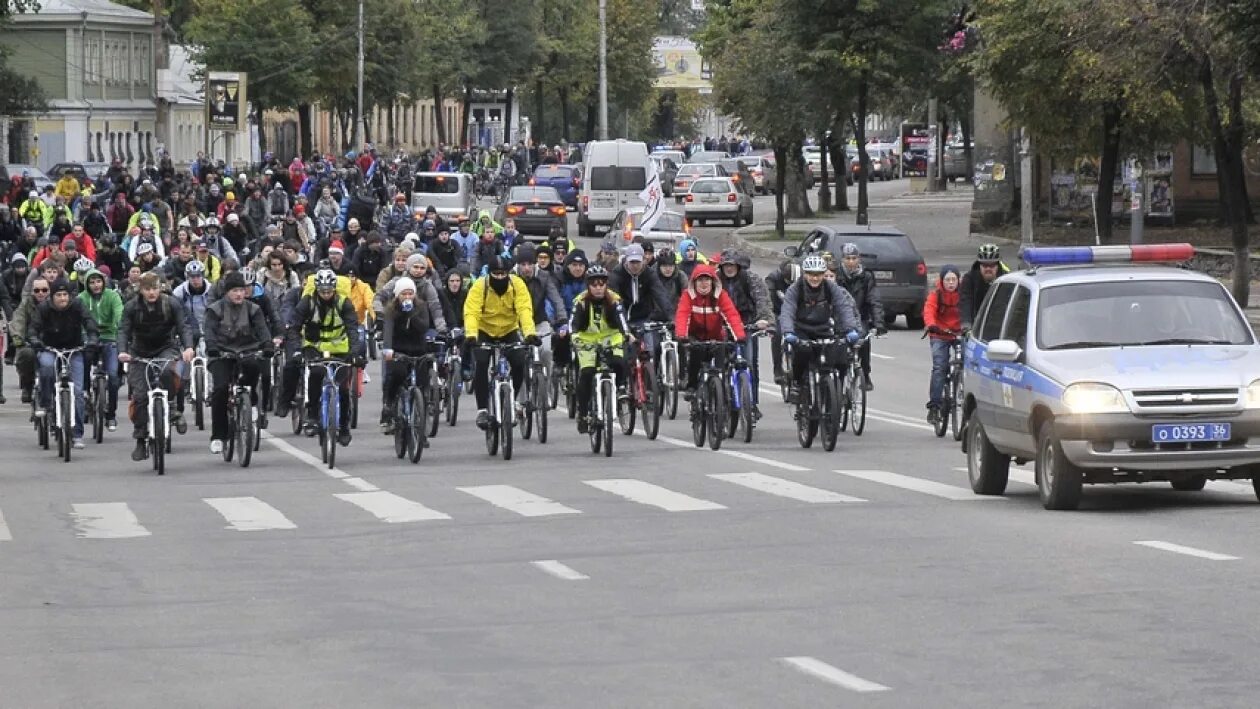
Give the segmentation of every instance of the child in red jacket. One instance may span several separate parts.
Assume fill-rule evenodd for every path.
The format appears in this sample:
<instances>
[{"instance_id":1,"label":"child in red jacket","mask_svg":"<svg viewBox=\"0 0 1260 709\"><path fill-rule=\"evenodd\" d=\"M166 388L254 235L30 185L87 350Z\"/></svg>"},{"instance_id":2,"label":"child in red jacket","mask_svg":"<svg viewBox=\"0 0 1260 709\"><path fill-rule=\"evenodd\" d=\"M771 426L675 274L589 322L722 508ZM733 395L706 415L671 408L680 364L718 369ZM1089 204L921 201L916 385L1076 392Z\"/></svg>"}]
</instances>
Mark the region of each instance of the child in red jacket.
<instances>
[{"instance_id":1,"label":"child in red jacket","mask_svg":"<svg viewBox=\"0 0 1260 709\"><path fill-rule=\"evenodd\" d=\"M932 365L928 407L928 421L933 424L941 414L939 410L944 386L944 380L949 363L950 346L957 338L961 330L960 297L959 287L960 277L958 269L952 265L945 265L941 269L937 286L928 296L924 304L923 317L930 338Z\"/></svg>"},{"instance_id":2,"label":"child in red jacket","mask_svg":"<svg viewBox=\"0 0 1260 709\"><path fill-rule=\"evenodd\" d=\"M725 344L705 345L695 344L701 342L715 342L730 339L741 342L746 338L740 315L731 298L717 283L716 271L712 265L698 264L693 270L689 286L680 297L675 316L675 335L681 341L693 342L687 357L687 392L684 397L690 402L696 388L700 370L710 358L720 367L724 367L726 354Z\"/></svg>"}]
</instances>

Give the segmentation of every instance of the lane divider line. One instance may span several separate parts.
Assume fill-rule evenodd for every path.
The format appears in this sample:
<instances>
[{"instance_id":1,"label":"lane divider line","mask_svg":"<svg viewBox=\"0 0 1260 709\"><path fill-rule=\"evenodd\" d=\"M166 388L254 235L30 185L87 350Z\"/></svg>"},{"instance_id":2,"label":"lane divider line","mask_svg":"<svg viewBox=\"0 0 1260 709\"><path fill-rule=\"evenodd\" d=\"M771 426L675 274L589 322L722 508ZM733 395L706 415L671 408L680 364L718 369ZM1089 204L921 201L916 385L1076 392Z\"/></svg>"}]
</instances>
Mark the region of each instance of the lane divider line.
<instances>
[{"instance_id":1,"label":"lane divider line","mask_svg":"<svg viewBox=\"0 0 1260 709\"><path fill-rule=\"evenodd\" d=\"M573 581L589 580L590 577L556 560L541 560L530 562L532 565L546 573L562 580Z\"/></svg>"},{"instance_id":2,"label":"lane divider line","mask_svg":"<svg viewBox=\"0 0 1260 709\"><path fill-rule=\"evenodd\" d=\"M1164 551L1215 561L1226 561L1239 560L1239 557L1156 540L1147 540L1145 541L1134 541L1133 544Z\"/></svg>"},{"instance_id":3,"label":"lane divider line","mask_svg":"<svg viewBox=\"0 0 1260 709\"><path fill-rule=\"evenodd\" d=\"M806 656L782 657L781 661L796 670L820 680L859 693L867 693L889 691L890 687L862 678L823 662L815 658Z\"/></svg>"}]
</instances>

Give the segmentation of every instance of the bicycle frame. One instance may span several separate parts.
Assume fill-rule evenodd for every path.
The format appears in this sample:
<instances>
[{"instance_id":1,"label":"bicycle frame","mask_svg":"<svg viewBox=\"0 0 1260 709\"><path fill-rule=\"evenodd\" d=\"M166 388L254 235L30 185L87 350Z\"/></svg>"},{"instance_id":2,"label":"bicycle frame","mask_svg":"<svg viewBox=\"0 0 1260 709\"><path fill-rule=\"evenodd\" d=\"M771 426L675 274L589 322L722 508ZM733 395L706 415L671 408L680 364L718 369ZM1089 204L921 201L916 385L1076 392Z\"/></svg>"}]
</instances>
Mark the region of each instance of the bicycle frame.
<instances>
[{"instance_id":1,"label":"bicycle frame","mask_svg":"<svg viewBox=\"0 0 1260 709\"><path fill-rule=\"evenodd\" d=\"M321 388L319 423L322 431L336 433L337 428L340 424L340 400L336 378L338 372L343 368L351 367L351 363L331 358L327 352L322 359L307 364L308 377L302 384L309 382L309 370L315 367L322 367L324 371L324 378ZM332 413L335 420L329 421L328 410L331 397Z\"/></svg>"},{"instance_id":2,"label":"bicycle frame","mask_svg":"<svg viewBox=\"0 0 1260 709\"><path fill-rule=\"evenodd\" d=\"M161 385L161 372L167 365L177 360L170 358L138 359L132 360L142 364L146 367L145 377L148 383L147 404L149 414L147 434L150 440L155 440L159 431L158 426L162 426L163 440L169 438L169 431L165 427L170 426L166 416L160 417L154 416L155 404L161 402L166 405L165 408L169 416L169 393Z\"/></svg>"},{"instance_id":3,"label":"bicycle frame","mask_svg":"<svg viewBox=\"0 0 1260 709\"><path fill-rule=\"evenodd\" d=\"M84 352L83 347L63 350L55 349L48 349L56 358L56 383L54 389L54 424L58 426L62 415L62 403L60 393L69 391L70 396L70 425L72 430L79 423L77 417L77 408L74 404L75 385L70 374L70 360L77 353ZM72 431L64 431L62 435L71 435Z\"/></svg>"}]
</instances>

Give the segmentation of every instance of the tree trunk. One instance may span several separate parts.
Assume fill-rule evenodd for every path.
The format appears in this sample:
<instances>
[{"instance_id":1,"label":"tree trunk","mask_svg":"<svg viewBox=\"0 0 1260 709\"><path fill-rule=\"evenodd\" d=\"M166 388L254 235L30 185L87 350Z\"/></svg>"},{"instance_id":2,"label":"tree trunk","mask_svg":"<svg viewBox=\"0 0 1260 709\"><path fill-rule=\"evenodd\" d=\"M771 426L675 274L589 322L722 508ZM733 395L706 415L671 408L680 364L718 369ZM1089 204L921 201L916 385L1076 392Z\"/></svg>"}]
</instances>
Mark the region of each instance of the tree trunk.
<instances>
[{"instance_id":1,"label":"tree trunk","mask_svg":"<svg viewBox=\"0 0 1260 709\"><path fill-rule=\"evenodd\" d=\"M835 176L835 211L850 211L847 192L848 167L847 162L847 153L845 146L847 133L844 123L843 116L838 115L832 127L832 137L829 145L831 162Z\"/></svg>"},{"instance_id":2,"label":"tree trunk","mask_svg":"<svg viewBox=\"0 0 1260 709\"><path fill-rule=\"evenodd\" d=\"M974 183L974 160L971 133L973 118L971 112L967 111L963 113L960 120L963 142L967 181Z\"/></svg>"},{"instance_id":3,"label":"tree trunk","mask_svg":"<svg viewBox=\"0 0 1260 709\"><path fill-rule=\"evenodd\" d=\"M853 125L859 160L858 195L858 206L855 223L859 225L867 225L869 221L869 214L868 177L870 169L870 161L866 149L866 141L865 122L867 114L867 108L869 85L864 72L858 86L857 107L857 113L853 120Z\"/></svg>"},{"instance_id":4,"label":"tree trunk","mask_svg":"<svg viewBox=\"0 0 1260 709\"><path fill-rule=\"evenodd\" d=\"M565 142L571 140L573 136L571 131L570 114L569 91L568 87L562 86L558 90L561 113L561 142Z\"/></svg>"},{"instance_id":5,"label":"tree trunk","mask_svg":"<svg viewBox=\"0 0 1260 709\"><path fill-rule=\"evenodd\" d=\"M338 152L343 156L350 148L349 143L351 135L350 126L350 119L351 113L347 110L343 111L339 110L336 113L340 125L341 131L340 150Z\"/></svg>"},{"instance_id":6,"label":"tree trunk","mask_svg":"<svg viewBox=\"0 0 1260 709\"><path fill-rule=\"evenodd\" d=\"M593 101L587 104L586 129L586 139L588 142L596 139L597 111L597 104Z\"/></svg>"},{"instance_id":7,"label":"tree trunk","mask_svg":"<svg viewBox=\"0 0 1260 709\"><path fill-rule=\"evenodd\" d=\"M268 142L266 132L263 123L263 117L265 114L265 107L263 103L254 97L255 112L258 136L259 152L260 156L267 151Z\"/></svg>"},{"instance_id":8,"label":"tree trunk","mask_svg":"<svg viewBox=\"0 0 1260 709\"><path fill-rule=\"evenodd\" d=\"M303 161L307 161L314 152L313 143L312 106L308 103L298 104L297 113L298 111L299 134L298 138L299 142L299 155Z\"/></svg>"},{"instance_id":9,"label":"tree trunk","mask_svg":"<svg viewBox=\"0 0 1260 709\"><path fill-rule=\"evenodd\" d=\"M468 83L465 87L459 125L455 127L460 136L458 141L453 141L458 145L466 147L470 144L468 133L469 122L471 115L471 105L473 89L472 85Z\"/></svg>"},{"instance_id":10,"label":"tree trunk","mask_svg":"<svg viewBox=\"0 0 1260 709\"><path fill-rule=\"evenodd\" d=\"M805 171L802 147L803 135L792 141L788 148L789 178L787 188L787 218L806 219L813 217L813 212L808 203L807 181Z\"/></svg>"},{"instance_id":11,"label":"tree trunk","mask_svg":"<svg viewBox=\"0 0 1260 709\"><path fill-rule=\"evenodd\" d=\"M1098 220L1098 232L1103 243L1112 243L1113 237L1112 200L1120 154L1121 130L1121 108L1118 103L1110 102L1104 106L1102 119L1103 125L1102 150L1095 206Z\"/></svg>"},{"instance_id":12,"label":"tree trunk","mask_svg":"<svg viewBox=\"0 0 1260 709\"><path fill-rule=\"evenodd\" d=\"M432 86L434 105L434 110L435 124L439 147L448 144L444 114L444 99L442 90L440 84L435 82Z\"/></svg>"},{"instance_id":13,"label":"tree trunk","mask_svg":"<svg viewBox=\"0 0 1260 709\"><path fill-rule=\"evenodd\" d=\"M545 113L544 86L542 80L537 80L535 90L535 137L547 138L549 135L546 131Z\"/></svg>"},{"instance_id":14,"label":"tree trunk","mask_svg":"<svg viewBox=\"0 0 1260 709\"><path fill-rule=\"evenodd\" d=\"M1246 119L1243 113L1243 84L1245 79L1241 70L1235 70L1231 75L1229 85L1229 123L1226 131L1227 147L1231 154L1231 188L1236 191L1236 197L1241 203L1247 224L1255 223L1255 215L1247 192L1244 159Z\"/></svg>"},{"instance_id":15,"label":"tree trunk","mask_svg":"<svg viewBox=\"0 0 1260 709\"><path fill-rule=\"evenodd\" d=\"M396 99L391 98L388 104L387 129L387 144L390 150L396 149L397 145L395 116L396 106Z\"/></svg>"},{"instance_id":16,"label":"tree trunk","mask_svg":"<svg viewBox=\"0 0 1260 709\"><path fill-rule=\"evenodd\" d=\"M503 129L504 133L504 143L516 143L512 140L513 134L513 113L514 87L509 86L506 92Z\"/></svg>"},{"instance_id":17,"label":"tree trunk","mask_svg":"<svg viewBox=\"0 0 1260 709\"><path fill-rule=\"evenodd\" d=\"M789 154L782 144L776 143L773 148L776 164L779 168L776 172L775 203L776 214L775 229L779 238L783 238L785 233L785 199Z\"/></svg>"},{"instance_id":18,"label":"tree trunk","mask_svg":"<svg viewBox=\"0 0 1260 709\"><path fill-rule=\"evenodd\" d=\"M374 142L372 127L373 121L369 119L374 113L373 109L368 108L362 118L362 123L363 131L362 140L364 144ZM362 145L358 145L353 147L357 151L362 149Z\"/></svg>"},{"instance_id":19,"label":"tree trunk","mask_svg":"<svg viewBox=\"0 0 1260 709\"><path fill-rule=\"evenodd\" d=\"M949 119L947 111L943 103L941 103L938 116L937 133L938 138L937 143L937 154L934 158L937 166L937 177L936 179L938 191L946 191L948 186L948 181L945 176L943 160L945 139L946 139L945 128L949 123Z\"/></svg>"},{"instance_id":20,"label":"tree trunk","mask_svg":"<svg viewBox=\"0 0 1260 709\"><path fill-rule=\"evenodd\" d=\"M828 168L829 158L829 151L831 140L825 132L820 149L820 176L821 182L818 194L819 204L818 211L822 213L832 212L831 195L830 187L828 183L830 177Z\"/></svg>"},{"instance_id":21,"label":"tree trunk","mask_svg":"<svg viewBox=\"0 0 1260 709\"><path fill-rule=\"evenodd\" d=\"M1214 72L1211 57L1203 59L1200 71L1200 81L1204 95L1208 123L1212 136L1218 174L1223 176L1234 254L1233 283L1232 292L1236 301L1243 307L1248 306L1250 286L1250 266L1249 237L1245 206L1242 202L1245 197L1245 187L1235 184L1237 172L1232 162L1242 163L1241 142L1231 147L1232 132L1239 127L1234 124L1235 115L1231 115L1231 125L1227 127L1224 123L1214 78ZM1231 105L1236 81L1241 93L1241 77L1236 71L1230 79Z\"/></svg>"}]
</instances>

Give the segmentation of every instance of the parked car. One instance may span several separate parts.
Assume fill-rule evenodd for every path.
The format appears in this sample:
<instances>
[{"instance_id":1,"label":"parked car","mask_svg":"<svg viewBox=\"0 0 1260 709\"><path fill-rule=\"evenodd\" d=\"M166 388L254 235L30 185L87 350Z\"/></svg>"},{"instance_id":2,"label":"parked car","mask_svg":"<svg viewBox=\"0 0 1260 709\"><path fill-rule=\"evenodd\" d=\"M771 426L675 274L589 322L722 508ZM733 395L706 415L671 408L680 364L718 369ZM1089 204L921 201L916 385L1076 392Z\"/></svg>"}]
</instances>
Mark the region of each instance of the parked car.
<instances>
[{"instance_id":1,"label":"parked car","mask_svg":"<svg viewBox=\"0 0 1260 709\"><path fill-rule=\"evenodd\" d=\"M475 217L476 205L472 176L460 173L434 172L421 172L414 177L411 207L423 210L432 205L443 218L456 218L460 216Z\"/></svg>"},{"instance_id":2,"label":"parked car","mask_svg":"<svg viewBox=\"0 0 1260 709\"><path fill-rule=\"evenodd\" d=\"M678 243L690 237L690 229L684 214L670 210L666 210L661 213L652 229L644 238L658 248L666 246L676 248ZM610 230L610 234L621 233L622 237L620 245L629 244L635 237L643 235L640 229L640 223L646 207L631 207L618 214Z\"/></svg>"},{"instance_id":3,"label":"parked car","mask_svg":"<svg viewBox=\"0 0 1260 709\"><path fill-rule=\"evenodd\" d=\"M666 149L658 149L653 151L649 157L656 158L666 158L673 161L677 165L683 164L688 161L686 153L680 150Z\"/></svg>"},{"instance_id":4,"label":"parked car","mask_svg":"<svg viewBox=\"0 0 1260 709\"><path fill-rule=\"evenodd\" d=\"M49 172L50 178L55 182L68 172L76 178L82 187L89 187L104 174L110 167L110 163L98 162L64 162L53 165Z\"/></svg>"},{"instance_id":5,"label":"parked car","mask_svg":"<svg viewBox=\"0 0 1260 709\"><path fill-rule=\"evenodd\" d=\"M821 172L822 152L820 146L803 146L803 152L809 172L809 182L808 187L812 188L815 181L821 178ZM844 174L846 185L853 185L853 177L850 167L852 160L848 159L846 164L838 167L831 161L829 153L828 173L830 182L835 182L838 174Z\"/></svg>"},{"instance_id":6,"label":"parked car","mask_svg":"<svg viewBox=\"0 0 1260 709\"><path fill-rule=\"evenodd\" d=\"M870 181L894 179L896 177L892 159L892 153L885 149L868 146L866 151L870 162ZM851 163L850 173L856 181L861 174L860 157L856 147L848 147L847 150Z\"/></svg>"},{"instance_id":7,"label":"parked car","mask_svg":"<svg viewBox=\"0 0 1260 709\"><path fill-rule=\"evenodd\" d=\"M731 157L728 152L720 151L716 151L698 150L690 156L686 162L691 164L702 163L714 163L719 160Z\"/></svg>"},{"instance_id":8,"label":"parked car","mask_svg":"<svg viewBox=\"0 0 1260 709\"><path fill-rule=\"evenodd\" d=\"M691 184L699 178L708 177L727 176L726 169L716 163L707 163L699 164L689 163L680 167L674 178L673 195L677 203L682 203L690 189Z\"/></svg>"},{"instance_id":9,"label":"parked car","mask_svg":"<svg viewBox=\"0 0 1260 709\"><path fill-rule=\"evenodd\" d=\"M529 182L530 186L547 187L552 187L558 192L565 205L572 209L576 209L581 186L581 178L582 172L581 165L559 164L555 165L540 165L535 168L534 173Z\"/></svg>"},{"instance_id":10,"label":"parked car","mask_svg":"<svg viewBox=\"0 0 1260 709\"><path fill-rule=\"evenodd\" d=\"M0 191L7 192L13 179L32 178L36 190L42 194L46 185L53 185L54 183L46 174L34 165L15 163L0 164Z\"/></svg>"},{"instance_id":11,"label":"parked car","mask_svg":"<svg viewBox=\"0 0 1260 709\"><path fill-rule=\"evenodd\" d=\"M518 231L527 236L535 235L543 237L540 241L549 235L552 227L558 225L563 231L566 239L568 235L568 210L559 192L554 187L518 186L510 189L506 199L496 208L495 221L501 224L508 218L514 219Z\"/></svg>"},{"instance_id":12,"label":"parked car","mask_svg":"<svg viewBox=\"0 0 1260 709\"><path fill-rule=\"evenodd\" d=\"M730 219L736 227L742 226L745 222L750 224L754 222L753 198L736 184L731 177L707 177L694 181L684 201L686 219L705 225L709 219Z\"/></svg>"},{"instance_id":13,"label":"parked car","mask_svg":"<svg viewBox=\"0 0 1260 709\"><path fill-rule=\"evenodd\" d=\"M964 148L960 145L956 146L947 146L944 152L943 167L943 174L946 179L951 181L959 178L968 180L972 177L967 169L967 162Z\"/></svg>"},{"instance_id":14,"label":"parked car","mask_svg":"<svg viewBox=\"0 0 1260 709\"><path fill-rule=\"evenodd\" d=\"M752 182L757 192L764 195L773 192L777 177L776 169L772 158L768 159L763 156L744 156L739 159L747 168L752 178Z\"/></svg>"},{"instance_id":15,"label":"parked car","mask_svg":"<svg viewBox=\"0 0 1260 709\"><path fill-rule=\"evenodd\" d=\"M674 190L674 180L679 168L678 162L662 153L657 153L649 155L649 159L655 164L659 177L663 192L665 196L673 196Z\"/></svg>"},{"instance_id":16,"label":"parked car","mask_svg":"<svg viewBox=\"0 0 1260 709\"><path fill-rule=\"evenodd\" d=\"M927 270L924 260L907 234L893 227L861 227L835 224L818 226L812 229L798 246L789 246L784 249L785 255L798 261L808 255L826 252L837 258L844 243L852 242L857 244L862 253L863 267L874 274L885 315L885 325L891 325L898 315L905 315L908 329L917 330L923 327L922 311L927 292Z\"/></svg>"},{"instance_id":17,"label":"parked car","mask_svg":"<svg viewBox=\"0 0 1260 709\"><path fill-rule=\"evenodd\" d=\"M717 162L737 184L742 189L750 196L755 196L757 191L753 176L743 158L727 158Z\"/></svg>"}]
</instances>

